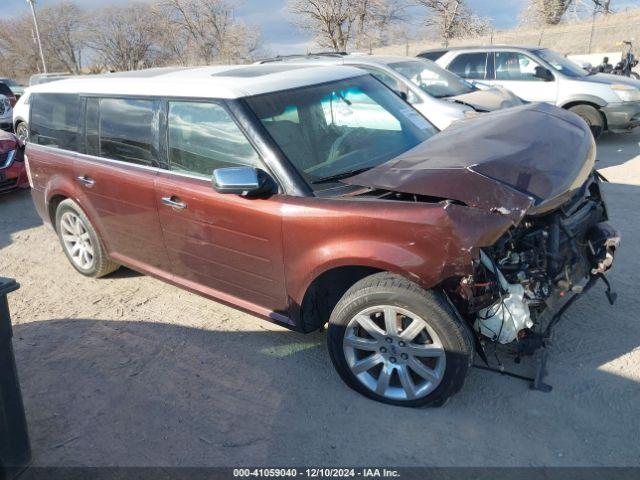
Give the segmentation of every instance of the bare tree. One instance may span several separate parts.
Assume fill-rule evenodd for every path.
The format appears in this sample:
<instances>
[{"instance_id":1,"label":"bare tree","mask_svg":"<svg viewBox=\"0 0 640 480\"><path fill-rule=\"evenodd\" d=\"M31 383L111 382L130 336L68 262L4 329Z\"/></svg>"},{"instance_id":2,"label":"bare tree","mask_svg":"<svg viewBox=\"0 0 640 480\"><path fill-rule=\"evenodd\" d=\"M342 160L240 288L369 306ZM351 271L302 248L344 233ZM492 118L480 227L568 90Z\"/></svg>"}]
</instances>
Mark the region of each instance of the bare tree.
<instances>
[{"instance_id":1,"label":"bare tree","mask_svg":"<svg viewBox=\"0 0 640 480\"><path fill-rule=\"evenodd\" d=\"M426 25L435 28L445 47L448 46L450 40L457 37L461 37L471 35L481 35L486 33L490 30L491 26L489 21L474 14L467 4L465 0L416 0L416 3L428 9L429 15L426 20Z\"/></svg>"},{"instance_id":2,"label":"bare tree","mask_svg":"<svg viewBox=\"0 0 640 480\"><path fill-rule=\"evenodd\" d=\"M364 47L376 47L388 44L392 28L407 19L406 11L407 7L407 3L403 0L361 0L361 10L355 42L355 48L360 49Z\"/></svg>"},{"instance_id":3,"label":"bare tree","mask_svg":"<svg viewBox=\"0 0 640 480\"><path fill-rule=\"evenodd\" d=\"M529 0L525 7L522 16L524 23L543 25L556 25L560 23L564 15L571 9L578 14L581 12L585 14L590 14L601 13L608 14L612 13L611 4L611 0Z\"/></svg>"},{"instance_id":4,"label":"bare tree","mask_svg":"<svg viewBox=\"0 0 640 480\"><path fill-rule=\"evenodd\" d=\"M40 26L44 47L48 58L53 60L64 66L64 69L70 73L77 74L81 73L82 65L82 53L86 46L85 36L86 32L83 28L85 20L85 13L76 4L69 2L63 2L56 5L43 8L40 13Z\"/></svg>"},{"instance_id":5,"label":"bare tree","mask_svg":"<svg viewBox=\"0 0 640 480\"><path fill-rule=\"evenodd\" d=\"M385 36L391 26L404 18L404 12L406 8L405 0L289 0L288 9L295 17L295 23L301 28L315 34L317 45L336 51L346 51L352 46L357 49L379 45L385 43Z\"/></svg>"},{"instance_id":6,"label":"bare tree","mask_svg":"<svg viewBox=\"0 0 640 480\"><path fill-rule=\"evenodd\" d=\"M182 63L187 62L203 63L208 64L218 61L230 62L250 59L261 42L260 37L255 28L250 29L234 17L235 5L227 0L162 0L158 7L159 12L165 19L163 23L170 31L173 36L165 39L170 49L175 53Z\"/></svg>"},{"instance_id":7,"label":"bare tree","mask_svg":"<svg viewBox=\"0 0 640 480\"><path fill-rule=\"evenodd\" d=\"M312 33L316 36L316 42L322 47L331 49L335 51L346 51L355 34L358 20L362 14L360 0L289 0L288 9L296 18L296 23L299 27Z\"/></svg>"},{"instance_id":8,"label":"bare tree","mask_svg":"<svg viewBox=\"0 0 640 480\"><path fill-rule=\"evenodd\" d=\"M24 81L32 74L40 72L41 67L32 19L30 14L26 13L22 16L12 19L0 19L0 57L2 61L0 65L0 72L4 75L14 77ZM67 71L66 67L52 51L49 44L45 42L43 46L44 53L48 60L48 66L51 71Z\"/></svg>"},{"instance_id":9,"label":"bare tree","mask_svg":"<svg viewBox=\"0 0 640 480\"><path fill-rule=\"evenodd\" d=\"M95 15L90 27L92 31L89 44L96 53L99 60L108 70L133 70L156 65L158 56L156 41L158 35L153 22L154 18L152 9L146 4L133 4L125 7L109 7L102 10Z\"/></svg>"}]
</instances>

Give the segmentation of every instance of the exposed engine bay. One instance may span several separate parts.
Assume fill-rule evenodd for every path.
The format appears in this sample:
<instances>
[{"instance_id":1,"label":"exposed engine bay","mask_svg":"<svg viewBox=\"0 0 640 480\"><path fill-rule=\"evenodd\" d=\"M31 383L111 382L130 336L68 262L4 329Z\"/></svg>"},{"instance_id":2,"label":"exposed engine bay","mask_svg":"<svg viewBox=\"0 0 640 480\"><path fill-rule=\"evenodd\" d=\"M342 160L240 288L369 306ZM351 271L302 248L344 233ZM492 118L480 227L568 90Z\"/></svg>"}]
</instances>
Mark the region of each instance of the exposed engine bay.
<instances>
[{"instance_id":1,"label":"exposed engine bay","mask_svg":"<svg viewBox=\"0 0 640 480\"><path fill-rule=\"evenodd\" d=\"M513 227L492 246L481 250L474 275L462 278L455 293L457 306L476 332L486 341L502 344L516 344L518 355L530 354L543 346L549 320L547 313L554 313L554 308L568 293L580 294L597 278L602 278L612 265L620 240L618 232L607 222L607 213L600 191L598 174L594 173L572 198L557 209L537 216L525 217L521 223Z\"/></svg>"}]
</instances>

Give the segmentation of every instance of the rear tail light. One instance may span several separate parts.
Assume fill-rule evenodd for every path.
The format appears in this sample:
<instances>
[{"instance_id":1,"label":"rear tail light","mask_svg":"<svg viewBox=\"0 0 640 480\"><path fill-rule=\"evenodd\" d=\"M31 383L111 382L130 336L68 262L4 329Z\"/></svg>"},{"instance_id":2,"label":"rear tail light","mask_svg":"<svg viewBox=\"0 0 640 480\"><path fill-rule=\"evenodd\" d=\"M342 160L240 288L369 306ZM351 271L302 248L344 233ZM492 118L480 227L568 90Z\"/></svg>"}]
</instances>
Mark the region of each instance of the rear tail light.
<instances>
[{"instance_id":1,"label":"rear tail light","mask_svg":"<svg viewBox=\"0 0 640 480\"><path fill-rule=\"evenodd\" d=\"M30 167L27 155L25 153L24 157L25 167L28 179L29 184L32 189L34 188L34 184L32 178Z\"/></svg>"}]
</instances>

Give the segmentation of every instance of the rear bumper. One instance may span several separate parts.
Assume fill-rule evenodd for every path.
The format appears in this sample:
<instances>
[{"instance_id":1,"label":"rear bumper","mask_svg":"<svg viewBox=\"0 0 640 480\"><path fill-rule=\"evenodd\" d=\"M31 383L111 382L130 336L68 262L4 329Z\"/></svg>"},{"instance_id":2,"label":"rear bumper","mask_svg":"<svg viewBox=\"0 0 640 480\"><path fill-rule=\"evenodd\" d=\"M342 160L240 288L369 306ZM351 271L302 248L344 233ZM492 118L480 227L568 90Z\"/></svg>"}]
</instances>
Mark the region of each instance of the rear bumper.
<instances>
[{"instance_id":1,"label":"rear bumper","mask_svg":"<svg viewBox=\"0 0 640 480\"><path fill-rule=\"evenodd\" d=\"M640 102L626 102L622 103L615 103L609 104L601 109L607 120L608 129L613 132L627 131L640 125Z\"/></svg>"}]
</instances>

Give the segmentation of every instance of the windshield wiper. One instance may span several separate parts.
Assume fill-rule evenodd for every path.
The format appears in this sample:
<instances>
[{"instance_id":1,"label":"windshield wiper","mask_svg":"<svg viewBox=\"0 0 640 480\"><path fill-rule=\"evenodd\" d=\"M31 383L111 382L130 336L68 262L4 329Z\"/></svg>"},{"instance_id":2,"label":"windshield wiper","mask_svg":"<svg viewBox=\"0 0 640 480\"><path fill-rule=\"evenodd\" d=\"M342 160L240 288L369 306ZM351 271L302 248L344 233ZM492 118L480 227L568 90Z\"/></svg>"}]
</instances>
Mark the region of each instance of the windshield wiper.
<instances>
[{"instance_id":1,"label":"windshield wiper","mask_svg":"<svg viewBox=\"0 0 640 480\"><path fill-rule=\"evenodd\" d=\"M310 183L317 184L329 183L337 181L351 177L367 171L374 167L367 167L344 172L329 176L321 178Z\"/></svg>"}]
</instances>

